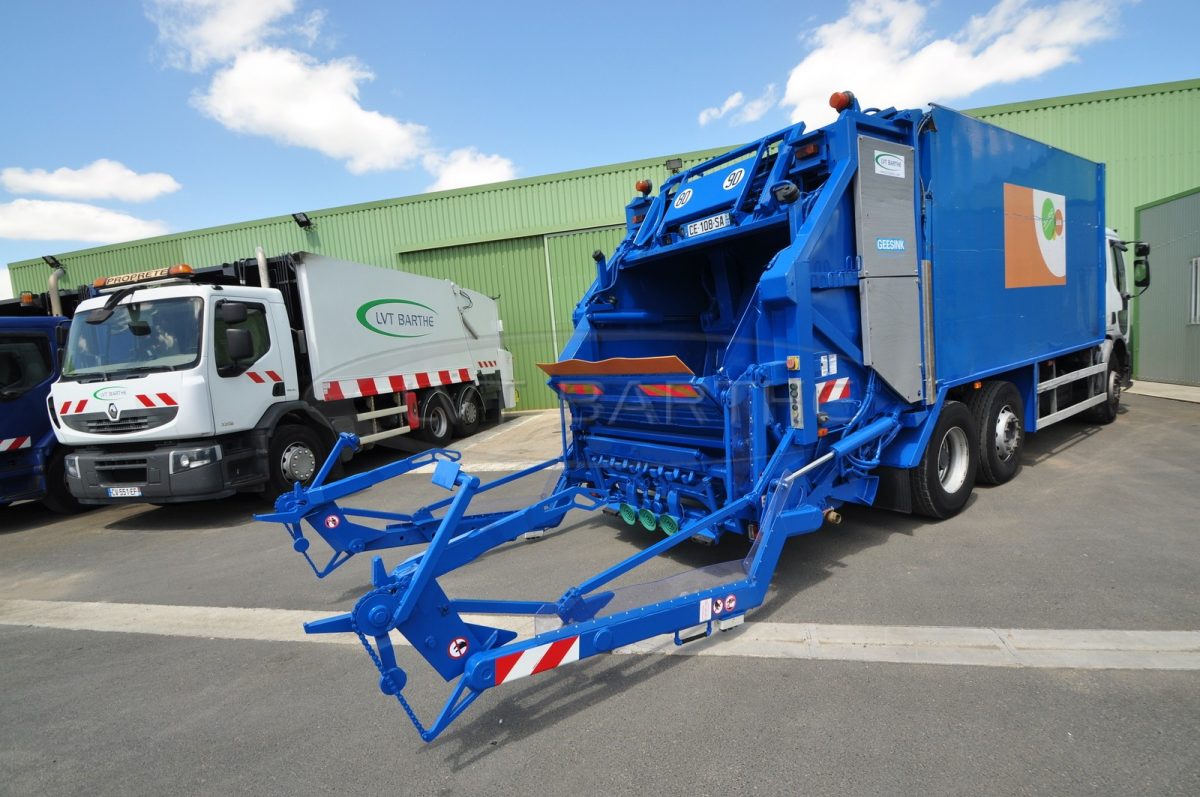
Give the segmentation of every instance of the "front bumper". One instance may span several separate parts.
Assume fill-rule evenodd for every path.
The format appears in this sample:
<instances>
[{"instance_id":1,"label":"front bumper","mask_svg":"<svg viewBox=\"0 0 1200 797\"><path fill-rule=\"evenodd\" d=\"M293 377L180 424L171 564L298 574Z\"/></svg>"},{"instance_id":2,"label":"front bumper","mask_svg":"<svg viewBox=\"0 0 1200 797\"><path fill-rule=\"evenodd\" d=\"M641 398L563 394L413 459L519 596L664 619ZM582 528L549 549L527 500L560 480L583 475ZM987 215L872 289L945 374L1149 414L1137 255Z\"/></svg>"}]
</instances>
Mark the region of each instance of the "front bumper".
<instances>
[{"instance_id":1,"label":"front bumper","mask_svg":"<svg viewBox=\"0 0 1200 797\"><path fill-rule=\"evenodd\" d=\"M203 442L180 442L144 450L116 451L109 449L79 449L74 452L75 472L68 468L67 479L71 494L84 504L167 503L218 499L233 495L241 488L251 487L264 481L264 464L251 449L222 446L223 456L215 462L171 472L172 459L177 453L215 444L211 439Z\"/></svg>"}]
</instances>

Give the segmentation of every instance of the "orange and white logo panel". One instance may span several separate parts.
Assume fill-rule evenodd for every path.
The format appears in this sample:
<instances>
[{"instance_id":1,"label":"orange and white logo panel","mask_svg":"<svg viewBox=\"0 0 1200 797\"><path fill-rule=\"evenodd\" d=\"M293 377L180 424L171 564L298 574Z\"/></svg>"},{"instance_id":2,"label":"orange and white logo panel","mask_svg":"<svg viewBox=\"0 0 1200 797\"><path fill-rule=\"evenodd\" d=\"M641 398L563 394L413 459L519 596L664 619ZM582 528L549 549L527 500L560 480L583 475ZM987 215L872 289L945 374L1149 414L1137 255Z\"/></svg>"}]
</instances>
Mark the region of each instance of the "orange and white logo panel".
<instances>
[{"instance_id":1,"label":"orange and white logo panel","mask_svg":"<svg viewBox=\"0 0 1200 797\"><path fill-rule=\"evenodd\" d=\"M1066 284L1066 196L1012 184L1004 183L1004 198L1005 288L1054 286Z\"/></svg>"}]
</instances>

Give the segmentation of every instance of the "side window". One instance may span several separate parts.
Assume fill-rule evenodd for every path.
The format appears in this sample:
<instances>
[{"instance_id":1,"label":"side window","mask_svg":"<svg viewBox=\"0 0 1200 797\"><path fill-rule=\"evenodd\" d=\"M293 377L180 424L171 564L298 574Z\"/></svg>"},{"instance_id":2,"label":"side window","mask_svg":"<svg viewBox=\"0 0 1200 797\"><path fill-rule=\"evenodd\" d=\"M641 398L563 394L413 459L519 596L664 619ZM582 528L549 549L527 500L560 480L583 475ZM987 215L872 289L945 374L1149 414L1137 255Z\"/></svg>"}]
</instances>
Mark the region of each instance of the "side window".
<instances>
[{"instance_id":1,"label":"side window","mask_svg":"<svg viewBox=\"0 0 1200 797\"><path fill-rule=\"evenodd\" d=\"M16 398L46 380L51 373L48 341L42 337L17 335L11 336L0 336L0 400Z\"/></svg>"},{"instance_id":2,"label":"side window","mask_svg":"<svg viewBox=\"0 0 1200 797\"><path fill-rule=\"evenodd\" d=\"M1115 246L1110 246L1113 264L1115 284L1119 293L1123 296L1126 292L1126 276L1122 250Z\"/></svg>"},{"instance_id":3,"label":"side window","mask_svg":"<svg viewBox=\"0 0 1200 797\"><path fill-rule=\"evenodd\" d=\"M257 362L271 347L268 321L264 305L247 303L247 316L244 322L228 325L221 317L219 311L215 316L215 331L214 350L218 373L235 365L228 355L225 331L229 327L249 330L253 344L253 359L250 363Z\"/></svg>"}]
</instances>

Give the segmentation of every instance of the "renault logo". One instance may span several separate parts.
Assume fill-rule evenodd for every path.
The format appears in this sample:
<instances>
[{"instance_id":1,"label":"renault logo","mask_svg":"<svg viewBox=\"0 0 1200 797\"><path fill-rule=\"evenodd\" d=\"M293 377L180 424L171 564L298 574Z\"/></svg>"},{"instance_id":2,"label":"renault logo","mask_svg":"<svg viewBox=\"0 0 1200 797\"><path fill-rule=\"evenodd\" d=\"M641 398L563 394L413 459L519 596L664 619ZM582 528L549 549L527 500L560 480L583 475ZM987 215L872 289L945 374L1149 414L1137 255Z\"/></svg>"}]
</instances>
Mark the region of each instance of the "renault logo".
<instances>
[{"instance_id":1,"label":"renault logo","mask_svg":"<svg viewBox=\"0 0 1200 797\"><path fill-rule=\"evenodd\" d=\"M110 403L107 408L107 415L110 420L115 422L115 421L119 420L120 415L120 411L118 407L115 403Z\"/></svg>"}]
</instances>

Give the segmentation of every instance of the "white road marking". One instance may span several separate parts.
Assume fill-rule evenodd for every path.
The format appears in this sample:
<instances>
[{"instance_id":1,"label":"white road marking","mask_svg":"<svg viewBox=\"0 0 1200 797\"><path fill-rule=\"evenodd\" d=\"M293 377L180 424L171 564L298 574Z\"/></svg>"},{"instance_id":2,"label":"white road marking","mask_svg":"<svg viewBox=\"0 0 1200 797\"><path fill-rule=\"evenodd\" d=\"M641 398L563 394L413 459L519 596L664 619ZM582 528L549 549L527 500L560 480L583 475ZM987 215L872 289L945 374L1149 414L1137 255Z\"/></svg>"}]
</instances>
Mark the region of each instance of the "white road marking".
<instances>
[{"instance_id":1,"label":"white road marking","mask_svg":"<svg viewBox=\"0 0 1200 797\"><path fill-rule=\"evenodd\" d=\"M714 634L712 639L676 647L668 635L618 649L617 654L660 654L1034 668L1155 670L1200 670L1200 631L1074 630L845 625L798 623L748 622L731 632ZM358 645L358 640L349 634L305 635L301 623L327 615L319 611L246 608L0 599L0 625L105 632L134 633L179 637L286 642L319 642ZM533 621L527 617L465 616L465 620L508 628L526 636L533 633Z\"/></svg>"}]
</instances>

